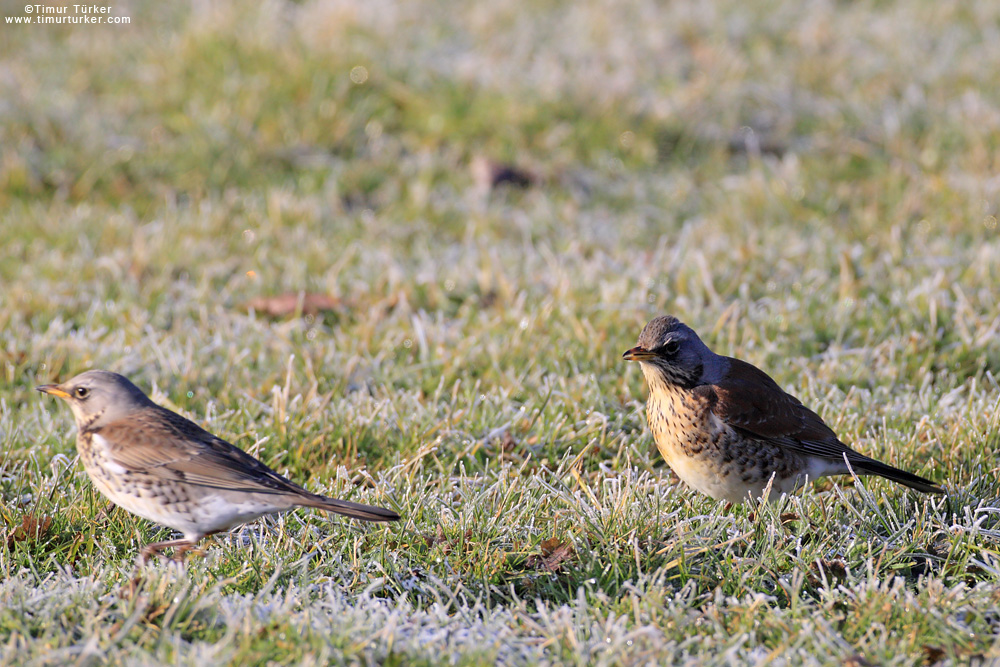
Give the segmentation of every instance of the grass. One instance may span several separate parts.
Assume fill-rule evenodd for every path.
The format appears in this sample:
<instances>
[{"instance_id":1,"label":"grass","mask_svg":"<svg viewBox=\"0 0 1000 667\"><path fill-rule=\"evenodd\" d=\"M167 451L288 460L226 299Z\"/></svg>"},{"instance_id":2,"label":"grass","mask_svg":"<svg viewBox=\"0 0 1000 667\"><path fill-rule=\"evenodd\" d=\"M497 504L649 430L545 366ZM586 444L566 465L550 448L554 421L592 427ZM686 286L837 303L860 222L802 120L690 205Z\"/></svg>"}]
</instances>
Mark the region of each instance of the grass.
<instances>
[{"instance_id":1,"label":"grass","mask_svg":"<svg viewBox=\"0 0 1000 667\"><path fill-rule=\"evenodd\" d=\"M1000 144L999 11L991 2L720 3L589 3L458 6L426 0L413 3L229 3L208 7L132 2L130 26L0 26L0 548L0 663L551 664L840 664L859 655L873 664L908 665L1000 658L1000 482L1000 352L997 148ZM92 367L123 372L153 396L315 491L391 507L405 516L398 525L371 528L306 510L255 523L213 540L186 569L149 564L134 595L128 589L138 548L171 532L106 506L76 461L70 412L32 388ZM638 369L619 360L649 318L667 311L684 319L715 349L764 367L859 450L946 484L948 498L927 498L880 480L824 480L775 506L725 508L679 485L655 452L642 412L645 389ZM270 317L245 307L252 298L288 293L325 292L340 302L331 312ZM481 187L468 168L479 157L516 163L539 176L529 189Z\"/></svg>"}]
</instances>

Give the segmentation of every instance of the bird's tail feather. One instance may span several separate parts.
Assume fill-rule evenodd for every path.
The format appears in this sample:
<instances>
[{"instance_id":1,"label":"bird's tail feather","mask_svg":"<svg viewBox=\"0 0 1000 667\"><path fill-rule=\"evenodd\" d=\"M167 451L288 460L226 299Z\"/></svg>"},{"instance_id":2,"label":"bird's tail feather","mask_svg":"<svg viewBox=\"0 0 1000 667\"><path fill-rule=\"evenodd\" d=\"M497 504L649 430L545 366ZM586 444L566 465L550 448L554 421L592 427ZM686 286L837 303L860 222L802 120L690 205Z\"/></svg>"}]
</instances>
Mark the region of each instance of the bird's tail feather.
<instances>
[{"instance_id":1,"label":"bird's tail feather","mask_svg":"<svg viewBox=\"0 0 1000 667\"><path fill-rule=\"evenodd\" d=\"M323 496L310 494L310 496L299 499L298 504L304 507L311 507L321 509L357 519L373 522L399 521L400 517L396 512L386 509Z\"/></svg>"},{"instance_id":2,"label":"bird's tail feather","mask_svg":"<svg viewBox=\"0 0 1000 667\"><path fill-rule=\"evenodd\" d=\"M874 474L899 483L923 493L946 493L943 488L930 480L869 458L865 457L862 461L849 460L856 474Z\"/></svg>"}]
</instances>

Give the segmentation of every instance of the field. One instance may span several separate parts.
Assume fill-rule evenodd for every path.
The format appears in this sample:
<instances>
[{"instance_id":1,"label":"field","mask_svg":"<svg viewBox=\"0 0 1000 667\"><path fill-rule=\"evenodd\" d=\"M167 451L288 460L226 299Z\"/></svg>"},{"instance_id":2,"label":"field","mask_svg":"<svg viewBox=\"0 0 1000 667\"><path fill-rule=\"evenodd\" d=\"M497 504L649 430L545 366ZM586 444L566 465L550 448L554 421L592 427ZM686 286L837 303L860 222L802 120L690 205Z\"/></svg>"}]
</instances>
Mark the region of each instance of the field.
<instances>
[{"instance_id":1,"label":"field","mask_svg":"<svg viewBox=\"0 0 1000 667\"><path fill-rule=\"evenodd\" d=\"M628 2L624 0L455 4L441 0L166 3L139 0L113 8L130 25L0 25L0 664L607 664L915 665L1000 659L1000 4L984 0ZM647 389L637 366L620 360L647 320L665 312L687 321L715 351L756 363L818 413L855 449L945 484L948 497L926 497L880 479L827 478L776 504L727 508L681 485L656 452L642 412ZM186 568L151 562L130 588L138 547L173 533L106 505L78 464L71 412L33 388L93 367L123 372L159 402L245 449L310 490L395 509L405 520L386 528L300 510L212 538ZM525 171L522 183L495 183L489 172L507 164ZM3 16L24 16L24 6L5 1Z\"/></svg>"}]
</instances>

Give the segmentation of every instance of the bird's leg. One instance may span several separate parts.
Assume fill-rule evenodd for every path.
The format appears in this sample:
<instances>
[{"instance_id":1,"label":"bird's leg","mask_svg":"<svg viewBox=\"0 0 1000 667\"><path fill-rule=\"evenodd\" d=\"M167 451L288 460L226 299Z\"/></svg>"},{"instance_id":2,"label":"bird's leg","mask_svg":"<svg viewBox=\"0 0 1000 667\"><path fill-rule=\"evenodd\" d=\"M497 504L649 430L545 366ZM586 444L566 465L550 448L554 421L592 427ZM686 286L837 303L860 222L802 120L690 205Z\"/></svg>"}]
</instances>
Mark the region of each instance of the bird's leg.
<instances>
[{"instance_id":1,"label":"bird's leg","mask_svg":"<svg viewBox=\"0 0 1000 667\"><path fill-rule=\"evenodd\" d=\"M178 546L175 550L172 560L177 563L182 563L184 560L184 554L191 550L195 548L195 544L191 542L186 543L188 544ZM200 553L195 555L202 555L203 552Z\"/></svg>"},{"instance_id":2,"label":"bird's leg","mask_svg":"<svg viewBox=\"0 0 1000 667\"><path fill-rule=\"evenodd\" d=\"M197 542L206 537L218 534L224 530L215 530L204 534L198 541L191 541L185 546L181 546L175 551L174 558L175 562L181 562L182 558L182 555L191 550L196 548ZM204 549L198 549L193 555L201 557L206 553Z\"/></svg>"},{"instance_id":3,"label":"bird's leg","mask_svg":"<svg viewBox=\"0 0 1000 667\"><path fill-rule=\"evenodd\" d=\"M181 562L183 554L195 546L194 542L184 539L178 539L155 543L144 546L141 550L138 564L144 564L153 556L165 558L161 552L165 549L175 547L176 551L172 560L177 562Z\"/></svg>"}]
</instances>

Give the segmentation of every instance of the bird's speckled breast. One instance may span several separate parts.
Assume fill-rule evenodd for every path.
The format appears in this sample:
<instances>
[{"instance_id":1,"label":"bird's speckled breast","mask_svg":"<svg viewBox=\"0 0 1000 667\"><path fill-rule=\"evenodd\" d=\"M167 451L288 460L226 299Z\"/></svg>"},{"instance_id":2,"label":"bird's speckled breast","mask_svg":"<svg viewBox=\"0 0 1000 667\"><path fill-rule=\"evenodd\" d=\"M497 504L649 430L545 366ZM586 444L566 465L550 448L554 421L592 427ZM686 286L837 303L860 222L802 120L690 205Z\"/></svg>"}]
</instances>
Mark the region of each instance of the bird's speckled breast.
<instances>
[{"instance_id":1,"label":"bird's speckled breast","mask_svg":"<svg viewBox=\"0 0 1000 667\"><path fill-rule=\"evenodd\" d=\"M745 437L720 420L712 411L708 400L681 387L664 382L654 370L645 374L650 390L646 411L648 423L659 451L673 471L689 486L716 499L741 502L752 496L761 496L773 474L772 497L794 490L802 481L805 462L775 444Z\"/></svg>"},{"instance_id":2,"label":"bird's speckled breast","mask_svg":"<svg viewBox=\"0 0 1000 667\"><path fill-rule=\"evenodd\" d=\"M78 434L77 447L80 458L85 470L97 488L112 501L117 503L121 485L119 480L127 471L112 460L106 452L100 437L88 432Z\"/></svg>"},{"instance_id":3,"label":"bird's speckled breast","mask_svg":"<svg viewBox=\"0 0 1000 667\"><path fill-rule=\"evenodd\" d=\"M190 513L197 504L196 499L191 498L184 485L165 483L151 479L147 475L131 472L117 463L110 455L106 441L98 433L85 433L78 437L77 445L84 468L98 490L113 502L126 510L143 518L175 529L185 533L198 533L190 525Z\"/></svg>"}]
</instances>

